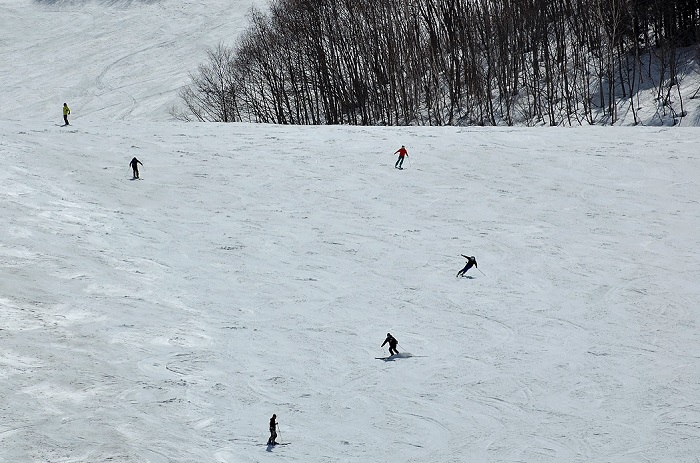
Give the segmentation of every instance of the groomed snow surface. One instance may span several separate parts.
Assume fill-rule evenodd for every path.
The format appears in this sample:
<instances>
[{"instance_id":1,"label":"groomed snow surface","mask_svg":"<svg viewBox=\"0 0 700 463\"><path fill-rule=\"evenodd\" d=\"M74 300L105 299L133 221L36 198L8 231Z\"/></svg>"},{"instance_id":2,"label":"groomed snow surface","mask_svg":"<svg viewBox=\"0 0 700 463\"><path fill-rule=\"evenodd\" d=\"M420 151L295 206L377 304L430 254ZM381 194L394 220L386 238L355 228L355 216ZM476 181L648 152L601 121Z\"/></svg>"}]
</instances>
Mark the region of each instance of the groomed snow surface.
<instances>
[{"instance_id":1,"label":"groomed snow surface","mask_svg":"<svg viewBox=\"0 0 700 463\"><path fill-rule=\"evenodd\" d=\"M700 206L698 131L679 128L492 129L307 127L96 121L67 127L28 121L0 123L2 238L0 242L0 460L8 462L645 462L696 462L700 451L700 336L698 332ZM268 419L276 412L284 447L266 448ZM383 362L387 350L379 347L388 331L397 337L402 357ZM404 143L410 153L403 171L393 169L393 152ZM464 261L461 254L476 255L480 267L455 278ZM132 180L128 164L134 155L143 162L142 180Z\"/></svg>"},{"instance_id":2,"label":"groomed snow surface","mask_svg":"<svg viewBox=\"0 0 700 463\"><path fill-rule=\"evenodd\" d=\"M656 128L507 129L298 127L169 123L168 109L178 102L177 90L217 42L233 45L253 1L5 0L0 1L0 118L0 219L0 462L117 463L350 462L354 463L457 462L700 462L700 335L697 330L700 295L700 167L697 129ZM680 125L698 125L697 82L688 76L681 82L687 116ZM646 125L664 123L650 90L638 109ZM284 447L266 448L268 419L276 412ZM389 331L398 338L401 357L383 361L388 351L379 347ZM459 279L454 277L465 261L459 254L476 255L480 266ZM403 171L393 169L393 153L404 143L410 154ZM128 163L134 155L142 161L142 180L132 180ZM70 105L72 126L59 128L63 101Z\"/></svg>"},{"instance_id":3,"label":"groomed snow surface","mask_svg":"<svg viewBox=\"0 0 700 463\"><path fill-rule=\"evenodd\" d=\"M191 81L189 77L206 58L206 50L215 48L219 42L231 46L247 25L247 17L253 4L265 9L266 0L0 0L0 105L2 118L33 119L61 118L61 108L64 101L70 106L74 119L88 117L100 120L170 120L169 109L179 103L178 89Z\"/></svg>"}]
</instances>

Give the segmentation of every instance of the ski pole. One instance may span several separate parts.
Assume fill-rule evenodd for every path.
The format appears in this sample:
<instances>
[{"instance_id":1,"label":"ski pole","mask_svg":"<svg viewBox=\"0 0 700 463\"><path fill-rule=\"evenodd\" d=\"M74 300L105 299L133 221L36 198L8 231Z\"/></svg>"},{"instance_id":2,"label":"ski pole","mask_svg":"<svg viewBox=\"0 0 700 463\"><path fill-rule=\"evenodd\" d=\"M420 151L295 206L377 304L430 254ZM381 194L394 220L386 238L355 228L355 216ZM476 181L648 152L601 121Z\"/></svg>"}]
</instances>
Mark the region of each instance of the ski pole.
<instances>
[{"instance_id":1,"label":"ski pole","mask_svg":"<svg viewBox=\"0 0 700 463\"><path fill-rule=\"evenodd\" d=\"M281 440L281 430L279 426L279 424L277 424L277 428L280 440Z\"/></svg>"},{"instance_id":2,"label":"ski pole","mask_svg":"<svg viewBox=\"0 0 700 463\"><path fill-rule=\"evenodd\" d=\"M487 276L480 270L477 266L477 270L481 271L479 272L482 273L482 275Z\"/></svg>"},{"instance_id":3,"label":"ski pole","mask_svg":"<svg viewBox=\"0 0 700 463\"><path fill-rule=\"evenodd\" d=\"M411 160L410 161L410 156L407 155L408 158L409 156L409 166L412 167Z\"/></svg>"}]
</instances>

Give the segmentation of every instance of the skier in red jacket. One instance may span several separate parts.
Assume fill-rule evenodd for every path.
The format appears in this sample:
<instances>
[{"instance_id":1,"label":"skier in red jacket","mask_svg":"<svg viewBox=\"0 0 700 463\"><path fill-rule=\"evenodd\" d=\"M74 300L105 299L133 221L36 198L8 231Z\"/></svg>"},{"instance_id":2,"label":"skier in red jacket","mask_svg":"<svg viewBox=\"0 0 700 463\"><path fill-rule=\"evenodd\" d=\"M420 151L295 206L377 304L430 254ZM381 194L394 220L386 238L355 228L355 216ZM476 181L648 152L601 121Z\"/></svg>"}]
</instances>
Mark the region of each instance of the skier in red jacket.
<instances>
[{"instance_id":1,"label":"skier in red jacket","mask_svg":"<svg viewBox=\"0 0 700 463\"><path fill-rule=\"evenodd\" d=\"M403 146L393 154L399 154L398 158L395 165L395 168L402 169L402 165L404 160L404 156L408 156L407 150L406 150L405 146L401 145Z\"/></svg>"}]
</instances>

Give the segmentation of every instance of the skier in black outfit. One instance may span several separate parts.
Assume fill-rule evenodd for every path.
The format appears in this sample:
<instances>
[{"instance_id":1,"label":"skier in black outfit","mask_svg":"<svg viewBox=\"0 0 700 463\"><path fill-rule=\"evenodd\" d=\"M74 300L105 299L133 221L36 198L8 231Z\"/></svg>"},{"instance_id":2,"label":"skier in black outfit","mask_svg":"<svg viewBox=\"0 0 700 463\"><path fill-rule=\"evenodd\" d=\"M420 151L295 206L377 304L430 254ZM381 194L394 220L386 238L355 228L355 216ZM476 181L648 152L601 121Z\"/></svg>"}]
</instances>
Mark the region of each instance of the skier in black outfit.
<instances>
[{"instance_id":1,"label":"skier in black outfit","mask_svg":"<svg viewBox=\"0 0 700 463\"><path fill-rule=\"evenodd\" d=\"M467 256L462 254L462 256L466 258L467 262L464 268L463 268L457 273L456 277L464 276L465 273L473 266L477 268L478 268L477 262L474 256Z\"/></svg>"},{"instance_id":2,"label":"skier in black outfit","mask_svg":"<svg viewBox=\"0 0 700 463\"><path fill-rule=\"evenodd\" d=\"M269 427L269 428L271 435L267 443L269 445L277 445L276 439L277 437L277 431L276 414L273 414L270 420Z\"/></svg>"},{"instance_id":3,"label":"skier in black outfit","mask_svg":"<svg viewBox=\"0 0 700 463\"><path fill-rule=\"evenodd\" d=\"M385 340L381 346L382 347L388 343L389 345L389 352L392 356L399 353L396 347L398 343L398 341L389 333L387 333L387 336Z\"/></svg>"},{"instance_id":4,"label":"skier in black outfit","mask_svg":"<svg viewBox=\"0 0 700 463\"><path fill-rule=\"evenodd\" d=\"M133 178L135 179L139 179L139 175L138 164L144 165L135 157L130 161L130 165L133 170Z\"/></svg>"}]
</instances>

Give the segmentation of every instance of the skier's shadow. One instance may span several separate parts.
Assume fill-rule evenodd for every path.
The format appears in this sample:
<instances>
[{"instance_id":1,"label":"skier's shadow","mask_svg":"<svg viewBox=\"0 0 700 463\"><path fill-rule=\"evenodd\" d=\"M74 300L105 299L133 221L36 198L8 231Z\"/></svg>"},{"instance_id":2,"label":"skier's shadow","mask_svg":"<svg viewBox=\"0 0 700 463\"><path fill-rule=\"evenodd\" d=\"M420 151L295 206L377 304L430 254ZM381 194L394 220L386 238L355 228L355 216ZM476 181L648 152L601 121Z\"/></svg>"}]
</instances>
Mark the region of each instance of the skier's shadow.
<instances>
[{"instance_id":1,"label":"skier's shadow","mask_svg":"<svg viewBox=\"0 0 700 463\"><path fill-rule=\"evenodd\" d=\"M464 275L460 278L473 279L474 279L474 276L468 275Z\"/></svg>"},{"instance_id":2,"label":"skier's shadow","mask_svg":"<svg viewBox=\"0 0 700 463\"><path fill-rule=\"evenodd\" d=\"M277 446L282 446L290 444L288 443L278 443L274 445L270 444L267 444L267 448L266 449L267 452L272 452L272 449Z\"/></svg>"},{"instance_id":3,"label":"skier's shadow","mask_svg":"<svg viewBox=\"0 0 700 463\"><path fill-rule=\"evenodd\" d=\"M414 355L410 353L404 352L405 353L400 353L386 357L377 357L376 359L382 360L385 362L392 362L399 359L409 358L416 357L423 357L425 356L420 356Z\"/></svg>"}]
</instances>

